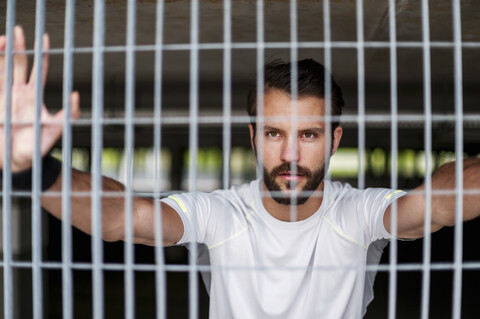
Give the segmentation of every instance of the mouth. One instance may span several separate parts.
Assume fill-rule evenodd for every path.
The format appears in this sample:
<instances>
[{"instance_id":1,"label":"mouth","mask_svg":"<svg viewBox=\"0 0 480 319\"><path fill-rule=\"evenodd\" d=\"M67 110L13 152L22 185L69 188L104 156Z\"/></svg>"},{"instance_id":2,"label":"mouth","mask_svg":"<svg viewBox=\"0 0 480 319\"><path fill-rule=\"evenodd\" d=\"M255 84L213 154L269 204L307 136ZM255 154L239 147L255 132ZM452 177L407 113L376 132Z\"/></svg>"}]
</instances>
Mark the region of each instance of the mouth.
<instances>
[{"instance_id":1,"label":"mouth","mask_svg":"<svg viewBox=\"0 0 480 319\"><path fill-rule=\"evenodd\" d=\"M297 172L296 174L292 174L294 173L290 171L285 171L287 172L281 172L281 173L277 175L280 176L283 180L291 182L292 181L299 181L305 176L302 174Z\"/></svg>"}]
</instances>

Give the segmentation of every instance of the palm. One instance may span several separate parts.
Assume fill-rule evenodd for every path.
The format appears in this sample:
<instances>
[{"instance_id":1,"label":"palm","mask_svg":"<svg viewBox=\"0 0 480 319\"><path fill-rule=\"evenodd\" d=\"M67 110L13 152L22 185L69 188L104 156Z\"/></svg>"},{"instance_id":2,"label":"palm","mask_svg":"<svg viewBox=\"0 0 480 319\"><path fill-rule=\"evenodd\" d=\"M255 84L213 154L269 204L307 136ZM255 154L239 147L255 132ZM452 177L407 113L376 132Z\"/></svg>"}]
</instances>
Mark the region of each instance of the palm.
<instances>
[{"instance_id":1,"label":"palm","mask_svg":"<svg viewBox=\"0 0 480 319\"><path fill-rule=\"evenodd\" d=\"M31 167L35 148L35 134L34 125L36 110L35 92L36 88L36 69L34 65L30 78L27 83L27 78L28 60L25 54L22 53L14 55L13 71L13 80L11 86L12 97L11 104L11 122L12 124L10 133L11 145L11 168L14 173ZM50 150L61 135L62 131L63 111L54 114L50 114L42 102L40 119L41 123L41 140L40 149L42 156ZM0 121L3 125L0 125L0 167L3 167L3 163L5 151L4 143L5 133L5 128L3 124L5 121L5 95L7 86L5 83L5 59L2 55L0 58ZM25 51L25 43L23 31L20 27L15 27L15 32L14 51ZM76 118L79 114L78 99L78 93L74 92L71 98L72 116ZM42 88L44 87L48 68L48 57L45 53L43 60ZM5 38L3 35L0 39L0 51L4 51L6 42ZM43 38L45 50L49 48L48 36Z\"/></svg>"}]
</instances>

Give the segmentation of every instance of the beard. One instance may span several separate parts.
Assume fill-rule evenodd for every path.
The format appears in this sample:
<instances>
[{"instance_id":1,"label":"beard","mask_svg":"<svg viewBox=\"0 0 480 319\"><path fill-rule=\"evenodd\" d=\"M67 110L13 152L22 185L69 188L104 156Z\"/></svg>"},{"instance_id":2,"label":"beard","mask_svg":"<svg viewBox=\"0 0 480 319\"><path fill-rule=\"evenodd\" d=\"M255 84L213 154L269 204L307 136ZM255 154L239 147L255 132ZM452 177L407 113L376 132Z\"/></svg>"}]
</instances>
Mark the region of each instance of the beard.
<instances>
[{"instance_id":1,"label":"beard","mask_svg":"<svg viewBox=\"0 0 480 319\"><path fill-rule=\"evenodd\" d=\"M283 173L291 171L291 163L284 163L274 168L269 173L264 166L263 172L263 179L266 187L269 191L273 199L278 203L284 205L292 205L292 201L296 205L301 205L305 203L317 189L323 180L325 171L324 166L313 172L307 168L297 165L297 173L307 179L306 183L300 191L293 195L285 194L281 189L279 184L274 180ZM289 182L286 185L288 190L295 190L296 184L297 183Z\"/></svg>"}]
</instances>

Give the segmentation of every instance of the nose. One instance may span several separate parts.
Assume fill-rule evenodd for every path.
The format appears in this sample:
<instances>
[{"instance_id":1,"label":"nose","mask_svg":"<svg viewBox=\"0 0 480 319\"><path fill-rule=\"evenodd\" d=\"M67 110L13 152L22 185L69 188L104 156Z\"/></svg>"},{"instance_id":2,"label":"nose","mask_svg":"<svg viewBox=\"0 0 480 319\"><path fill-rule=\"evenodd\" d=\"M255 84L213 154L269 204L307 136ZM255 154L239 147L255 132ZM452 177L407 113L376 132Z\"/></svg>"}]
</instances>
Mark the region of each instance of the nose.
<instances>
[{"instance_id":1,"label":"nose","mask_svg":"<svg viewBox=\"0 0 480 319\"><path fill-rule=\"evenodd\" d=\"M299 145L298 140L291 138L284 142L282 151L281 160L285 162L297 162L297 164L300 160L300 156Z\"/></svg>"}]
</instances>

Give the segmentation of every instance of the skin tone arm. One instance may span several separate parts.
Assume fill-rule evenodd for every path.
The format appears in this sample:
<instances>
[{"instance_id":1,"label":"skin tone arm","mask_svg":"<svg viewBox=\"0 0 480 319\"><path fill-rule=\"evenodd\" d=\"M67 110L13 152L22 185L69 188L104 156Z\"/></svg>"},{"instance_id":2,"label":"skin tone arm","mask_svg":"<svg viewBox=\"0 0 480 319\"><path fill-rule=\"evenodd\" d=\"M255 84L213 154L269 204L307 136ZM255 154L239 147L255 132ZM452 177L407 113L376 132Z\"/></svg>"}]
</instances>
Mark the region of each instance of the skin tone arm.
<instances>
[{"instance_id":1,"label":"skin tone arm","mask_svg":"<svg viewBox=\"0 0 480 319\"><path fill-rule=\"evenodd\" d=\"M28 57L23 53L15 53L13 61L12 102L12 122L34 123L35 97L35 77L36 68L34 63L30 77L27 82L28 64ZM125 240L125 212L124 207L125 197L119 196L124 190L124 186L117 181L107 178L102 178L102 188L104 192L116 195L102 195L102 214L103 238L108 241ZM89 192L91 188L91 174L72 169L72 195L71 199L72 209L72 224L77 228L91 235L91 198L87 195L75 195L74 192ZM31 124L11 125L11 168L13 173L25 170L32 166L34 146L34 130ZM154 201L143 198L133 198L133 218L134 242L150 245L155 245L154 208ZM41 150L42 156L46 155L62 134L64 114L63 110L51 115L47 110L46 106L42 103L41 116L42 125ZM176 243L183 236L183 224L178 214L168 205L162 204L163 243L167 246ZM0 138L3 142L5 133L3 124L5 120L5 96L6 86L5 55L0 55ZM60 220L62 216L61 196L42 196L42 206ZM17 26L14 31L14 51L19 52L25 51L25 38L22 28ZM80 115L79 96L78 92L73 92L70 98L72 118L76 120ZM48 54L43 54L42 88L45 86L48 68ZM62 188L62 179L61 174L52 187L48 191L60 192ZM3 169L4 151L4 143L0 142L0 169ZM2 35L0 39L0 52L4 52L6 48L6 37ZM46 34L43 39L44 50L49 50L49 39Z\"/></svg>"},{"instance_id":2,"label":"skin tone arm","mask_svg":"<svg viewBox=\"0 0 480 319\"><path fill-rule=\"evenodd\" d=\"M102 182L102 190L107 193L102 196L102 225L103 239L107 241L112 241L125 240L125 198L121 195L125 188L121 183L109 178L103 177ZM91 197L82 193L91 191L91 175L87 173L72 169L72 193L78 192L78 195L71 195L72 217L71 215L72 224L77 228L88 234L92 234L91 225ZM150 245L155 245L154 201L150 199L135 197L133 199L133 239L135 243ZM168 205L162 203L163 244L166 246L172 245L182 238L183 232L183 224L178 214ZM61 202L61 196L57 196L48 195L42 197L42 206L57 218L61 219L62 215ZM61 186L62 179L61 175L49 190L58 192L61 191Z\"/></svg>"},{"instance_id":3,"label":"skin tone arm","mask_svg":"<svg viewBox=\"0 0 480 319\"><path fill-rule=\"evenodd\" d=\"M431 228L431 232L435 232L446 226L453 226L455 223L455 205L456 197L454 193L455 187L455 161L442 166L432 175L432 191L445 191L449 194L432 194L432 200L431 205L432 209ZM398 217L397 238L420 238L424 236L425 206L425 185L421 185L412 192L397 200L397 211ZM463 195L463 220L466 221L476 218L480 215L480 158L471 158L463 161L463 189L465 193ZM387 230L391 233L391 205L384 214L384 224Z\"/></svg>"}]
</instances>

